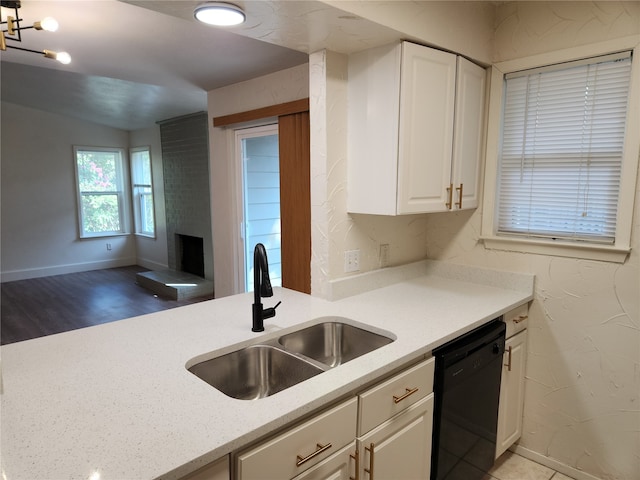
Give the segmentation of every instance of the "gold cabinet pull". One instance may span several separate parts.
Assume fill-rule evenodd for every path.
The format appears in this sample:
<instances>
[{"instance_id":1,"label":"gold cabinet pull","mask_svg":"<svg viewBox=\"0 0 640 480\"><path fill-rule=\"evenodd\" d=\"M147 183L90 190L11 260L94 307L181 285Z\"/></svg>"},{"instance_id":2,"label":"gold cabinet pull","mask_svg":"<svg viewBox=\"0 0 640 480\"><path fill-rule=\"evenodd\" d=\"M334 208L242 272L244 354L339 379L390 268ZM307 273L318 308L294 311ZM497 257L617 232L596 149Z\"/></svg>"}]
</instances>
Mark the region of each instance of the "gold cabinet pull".
<instances>
[{"instance_id":1,"label":"gold cabinet pull","mask_svg":"<svg viewBox=\"0 0 640 480\"><path fill-rule=\"evenodd\" d=\"M332 446L331 442L323 446L319 443L317 443L317 449L312 453L305 457L304 458L299 455L297 455L297 459L296 466L300 466L307 462L308 461L332 447Z\"/></svg>"},{"instance_id":2,"label":"gold cabinet pull","mask_svg":"<svg viewBox=\"0 0 640 480\"><path fill-rule=\"evenodd\" d=\"M355 463L355 477L349 476L349 480L359 480L359 469L360 465L359 456L359 451L360 450L356 449L354 454L350 454L350 458L354 459Z\"/></svg>"},{"instance_id":3,"label":"gold cabinet pull","mask_svg":"<svg viewBox=\"0 0 640 480\"><path fill-rule=\"evenodd\" d=\"M416 387L416 388L411 389L409 388L405 388L406 391L407 392L400 396L393 396L394 403L398 403L415 393L420 389Z\"/></svg>"},{"instance_id":4,"label":"gold cabinet pull","mask_svg":"<svg viewBox=\"0 0 640 480\"><path fill-rule=\"evenodd\" d=\"M507 350L508 354L508 360L506 364L503 365L506 366L507 366L508 371L511 371L512 369L512 346L509 346Z\"/></svg>"},{"instance_id":5,"label":"gold cabinet pull","mask_svg":"<svg viewBox=\"0 0 640 480\"><path fill-rule=\"evenodd\" d=\"M528 319L528 315L525 314L521 315L517 316L519 317L513 318L513 322L516 324L520 323L525 320Z\"/></svg>"},{"instance_id":6,"label":"gold cabinet pull","mask_svg":"<svg viewBox=\"0 0 640 480\"><path fill-rule=\"evenodd\" d=\"M370 447L365 447L365 450L369 452L370 456L370 460L369 469L365 468L364 471L369 474L369 480L374 480L374 443L370 443Z\"/></svg>"},{"instance_id":7,"label":"gold cabinet pull","mask_svg":"<svg viewBox=\"0 0 640 480\"><path fill-rule=\"evenodd\" d=\"M453 188L453 184L451 184L445 189L447 190L448 202L445 203L446 208L450 210L451 210L452 206Z\"/></svg>"},{"instance_id":8,"label":"gold cabinet pull","mask_svg":"<svg viewBox=\"0 0 640 480\"><path fill-rule=\"evenodd\" d=\"M461 183L459 188L458 186L455 190L459 192L459 199L457 203L456 201L456 205L459 209L463 209L462 208L463 190L463 184Z\"/></svg>"}]
</instances>

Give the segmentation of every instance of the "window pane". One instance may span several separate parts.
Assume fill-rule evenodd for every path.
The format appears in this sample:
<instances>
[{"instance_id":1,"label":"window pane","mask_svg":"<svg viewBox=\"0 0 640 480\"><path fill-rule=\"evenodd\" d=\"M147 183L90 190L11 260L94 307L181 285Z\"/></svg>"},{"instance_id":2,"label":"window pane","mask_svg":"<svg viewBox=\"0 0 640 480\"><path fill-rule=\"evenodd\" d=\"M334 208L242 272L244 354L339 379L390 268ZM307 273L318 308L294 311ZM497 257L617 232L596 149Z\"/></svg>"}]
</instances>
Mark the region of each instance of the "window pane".
<instances>
[{"instance_id":1,"label":"window pane","mask_svg":"<svg viewBox=\"0 0 640 480\"><path fill-rule=\"evenodd\" d=\"M594 59L590 62L521 74L506 79L501 151L499 160L498 197L498 233L614 243L630 76L630 57L612 59Z\"/></svg>"},{"instance_id":2,"label":"window pane","mask_svg":"<svg viewBox=\"0 0 640 480\"><path fill-rule=\"evenodd\" d=\"M121 231L118 196L112 194L102 195L82 194L82 214L84 226L84 232L91 234L117 232Z\"/></svg>"},{"instance_id":3,"label":"window pane","mask_svg":"<svg viewBox=\"0 0 640 480\"><path fill-rule=\"evenodd\" d=\"M152 171L150 153L148 148L144 147L131 150L131 158L132 186L134 201L134 209L135 231L140 234L154 236L155 234L154 211L152 180Z\"/></svg>"},{"instance_id":4,"label":"window pane","mask_svg":"<svg viewBox=\"0 0 640 480\"><path fill-rule=\"evenodd\" d=\"M115 152L98 152L78 151L77 157L79 182L80 191L91 191L95 192L104 191L118 191L117 163L119 155Z\"/></svg>"},{"instance_id":5,"label":"window pane","mask_svg":"<svg viewBox=\"0 0 640 480\"><path fill-rule=\"evenodd\" d=\"M126 223L125 218L124 197L122 177L123 172L122 167L123 158L121 149L106 149L86 147L75 147L78 192L79 198L79 213L80 233L81 237L108 235L124 233Z\"/></svg>"}]
</instances>

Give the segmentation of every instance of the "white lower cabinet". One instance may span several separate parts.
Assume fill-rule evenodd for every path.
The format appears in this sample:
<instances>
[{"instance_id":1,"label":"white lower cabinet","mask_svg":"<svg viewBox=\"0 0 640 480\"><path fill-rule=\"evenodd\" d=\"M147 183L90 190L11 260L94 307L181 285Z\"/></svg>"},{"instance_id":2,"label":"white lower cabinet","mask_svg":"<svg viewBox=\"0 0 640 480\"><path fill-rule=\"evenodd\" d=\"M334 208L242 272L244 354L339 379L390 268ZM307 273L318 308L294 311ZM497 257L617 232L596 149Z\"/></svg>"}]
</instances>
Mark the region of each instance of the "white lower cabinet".
<instances>
[{"instance_id":1,"label":"white lower cabinet","mask_svg":"<svg viewBox=\"0 0 640 480\"><path fill-rule=\"evenodd\" d=\"M414 480L421 479L428 480L430 476L430 459L432 436L434 397L432 393L357 440L360 457L360 465L359 480Z\"/></svg>"},{"instance_id":2,"label":"white lower cabinet","mask_svg":"<svg viewBox=\"0 0 640 480\"><path fill-rule=\"evenodd\" d=\"M432 392L435 360L432 358L409 367L334 407L319 413L308 420L248 449L235 454L235 478L239 480L383 480L429 480L434 397Z\"/></svg>"},{"instance_id":3,"label":"white lower cabinet","mask_svg":"<svg viewBox=\"0 0 640 480\"><path fill-rule=\"evenodd\" d=\"M524 401L524 389L527 348L526 305L524 313L520 313L516 316L507 314L504 321L518 326L510 337L506 340L500 393L498 419L496 447L496 459L519 439L522 433Z\"/></svg>"},{"instance_id":4,"label":"white lower cabinet","mask_svg":"<svg viewBox=\"0 0 640 480\"><path fill-rule=\"evenodd\" d=\"M356 442L352 441L349 445L325 460L297 476L293 480L347 480L356 478L356 469L357 465L356 458Z\"/></svg>"}]
</instances>

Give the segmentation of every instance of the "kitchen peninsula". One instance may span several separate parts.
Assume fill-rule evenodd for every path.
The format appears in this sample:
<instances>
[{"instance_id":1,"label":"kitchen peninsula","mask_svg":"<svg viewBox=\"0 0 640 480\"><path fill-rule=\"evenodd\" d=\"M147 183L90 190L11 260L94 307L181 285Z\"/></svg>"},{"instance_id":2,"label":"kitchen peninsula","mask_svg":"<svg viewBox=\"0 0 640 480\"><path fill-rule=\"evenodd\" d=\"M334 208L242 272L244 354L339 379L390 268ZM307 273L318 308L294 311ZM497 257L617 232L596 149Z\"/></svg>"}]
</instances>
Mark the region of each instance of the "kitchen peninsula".
<instances>
[{"instance_id":1,"label":"kitchen peninsula","mask_svg":"<svg viewBox=\"0 0 640 480\"><path fill-rule=\"evenodd\" d=\"M427 261L386 269L336 281L332 284L333 302L277 287L267 303L281 301L276 317L266 320L264 334L251 332L251 294L237 295L111 323L13 344L2 347L2 477L13 480L62 478L93 479L126 479L180 478L324 407L421 358L425 358L436 347L533 299L533 276ZM206 359L319 322L318 318L336 316L366 325L370 330L393 334L394 342L271 396L255 401L231 399L192 374L184 367L195 359Z\"/></svg>"}]
</instances>

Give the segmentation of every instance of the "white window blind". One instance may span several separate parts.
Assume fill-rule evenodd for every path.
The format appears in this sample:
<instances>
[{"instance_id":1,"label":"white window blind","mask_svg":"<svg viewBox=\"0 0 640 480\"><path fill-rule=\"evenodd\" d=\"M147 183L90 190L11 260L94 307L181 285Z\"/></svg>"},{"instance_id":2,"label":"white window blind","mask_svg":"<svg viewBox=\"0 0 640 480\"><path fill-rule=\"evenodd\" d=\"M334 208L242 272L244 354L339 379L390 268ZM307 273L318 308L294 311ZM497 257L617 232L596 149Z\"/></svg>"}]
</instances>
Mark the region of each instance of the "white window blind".
<instances>
[{"instance_id":1,"label":"white window blind","mask_svg":"<svg viewBox=\"0 0 640 480\"><path fill-rule=\"evenodd\" d=\"M537 237L611 244L615 243L616 221L632 57L628 52L583 61L510 74L506 77L501 146L498 174L497 235Z\"/></svg>"}]
</instances>

